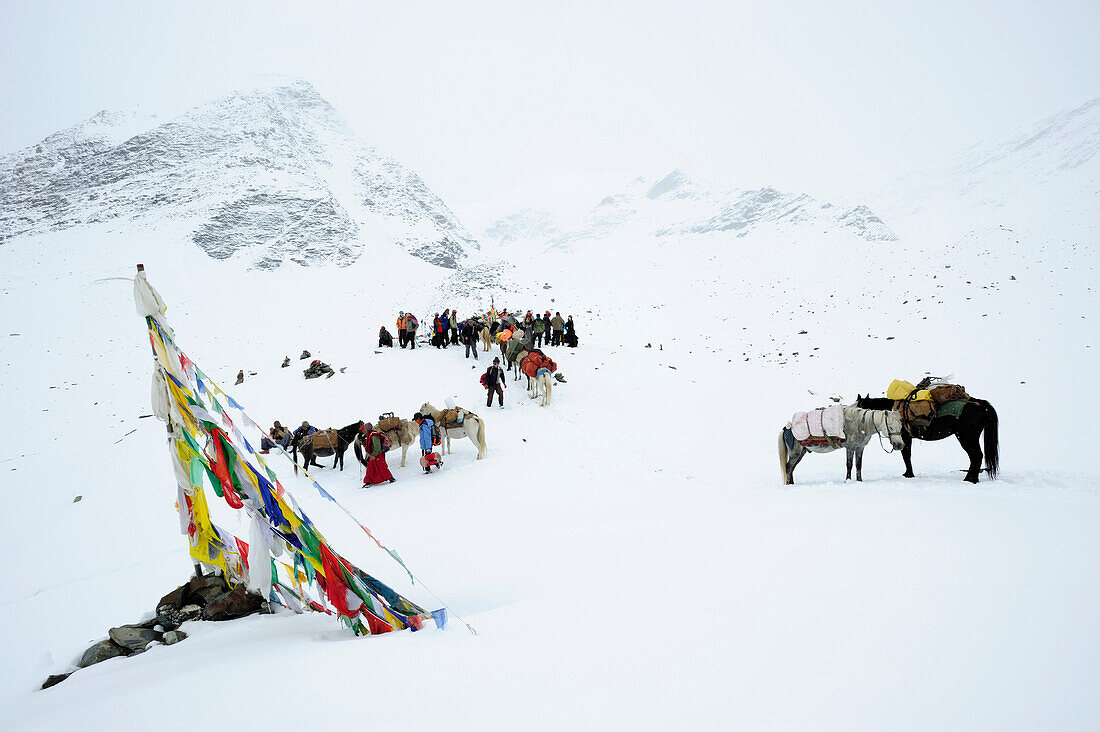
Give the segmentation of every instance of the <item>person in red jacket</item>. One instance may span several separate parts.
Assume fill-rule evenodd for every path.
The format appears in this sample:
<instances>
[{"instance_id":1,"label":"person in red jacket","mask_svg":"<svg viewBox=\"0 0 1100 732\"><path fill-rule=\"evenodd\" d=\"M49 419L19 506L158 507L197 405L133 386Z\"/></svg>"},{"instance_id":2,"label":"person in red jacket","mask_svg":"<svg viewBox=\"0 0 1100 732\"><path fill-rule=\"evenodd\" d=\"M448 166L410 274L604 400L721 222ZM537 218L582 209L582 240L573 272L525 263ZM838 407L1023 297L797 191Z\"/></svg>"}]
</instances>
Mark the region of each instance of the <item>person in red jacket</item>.
<instances>
[{"instance_id":1,"label":"person in red jacket","mask_svg":"<svg viewBox=\"0 0 1100 732\"><path fill-rule=\"evenodd\" d=\"M395 479L389 469L386 461L383 436L376 430L370 429L364 440L368 457L363 485L374 485L384 483L394 483Z\"/></svg>"}]
</instances>

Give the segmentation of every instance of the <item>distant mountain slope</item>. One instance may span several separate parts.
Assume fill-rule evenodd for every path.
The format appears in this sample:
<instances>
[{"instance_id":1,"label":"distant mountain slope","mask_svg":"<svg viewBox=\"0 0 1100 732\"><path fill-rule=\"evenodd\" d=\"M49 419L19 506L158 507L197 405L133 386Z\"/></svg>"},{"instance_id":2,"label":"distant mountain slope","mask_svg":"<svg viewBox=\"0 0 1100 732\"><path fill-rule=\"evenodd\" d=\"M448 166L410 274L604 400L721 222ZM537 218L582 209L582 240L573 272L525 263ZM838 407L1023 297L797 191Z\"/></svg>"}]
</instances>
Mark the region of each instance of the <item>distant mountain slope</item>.
<instances>
[{"instance_id":1,"label":"distant mountain slope","mask_svg":"<svg viewBox=\"0 0 1100 732\"><path fill-rule=\"evenodd\" d=\"M996 222L1025 215L1029 219L1053 217L1063 224L1067 217L1094 228L1100 216L1100 102L1099 98L1053 114L1001 139L976 145L944 163L905 176L882 191L871 194L876 206L899 216L917 215L923 217L962 213L968 218L988 218Z\"/></svg>"},{"instance_id":2,"label":"distant mountain slope","mask_svg":"<svg viewBox=\"0 0 1100 732\"><path fill-rule=\"evenodd\" d=\"M167 220L185 222L193 242L216 260L242 256L254 267L273 268L288 260L305 265L325 263L347 264L358 258L367 246L397 243L415 257L454 269L477 244L444 203L414 173L365 144L348 129L331 105L306 81L284 79L273 85L237 92L196 107L169 121L104 112L74 127L54 134L33 146L0 159L0 241L15 236L119 219L157 224Z\"/></svg>"},{"instance_id":3,"label":"distant mountain slope","mask_svg":"<svg viewBox=\"0 0 1100 732\"><path fill-rule=\"evenodd\" d=\"M809 196L783 193L771 188L741 191L711 191L697 184L678 169L653 182L638 177L621 192L605 197L573 224L564 222L552 212L538 209L527 209L497 220L484 230L483 238L503 244L521 240L540 242L549 247L567 248L580 241L603 239L615 233L629 229L660 237L730 231L740 237L757 228L790 225L807 225L822 231L841 230L868 241L893 241L897 238L887 225L866 206L844 208L820 202Z\"/></svg>"}]
</instances>

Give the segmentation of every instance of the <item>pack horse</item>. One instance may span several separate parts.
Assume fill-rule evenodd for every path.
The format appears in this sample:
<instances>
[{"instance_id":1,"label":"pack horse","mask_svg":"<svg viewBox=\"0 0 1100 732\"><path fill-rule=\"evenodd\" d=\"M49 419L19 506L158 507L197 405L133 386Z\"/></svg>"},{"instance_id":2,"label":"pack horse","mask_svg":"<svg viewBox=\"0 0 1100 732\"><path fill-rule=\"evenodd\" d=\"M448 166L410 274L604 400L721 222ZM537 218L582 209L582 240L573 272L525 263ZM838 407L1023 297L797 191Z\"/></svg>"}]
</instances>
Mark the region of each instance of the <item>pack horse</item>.
<instances>
[{"instance_id":1,"label":"pack horse","mask_svg":"<svg viewBox=\"0 0 1100 732\"><path fill-rule=\"evenodd\" d=\"M904 447L902 420L899 414L891 410L872 410L849 406L843 407L836 406L823 410L796 414L794 419L781 430L778 440L779 460L785 485L794 484L793 473L795 468L807 452L828 453L842 448L846 450L846 480L850 479L854 462L856 470L856 481L862 481L861 471L864 448L875 435L888 439L894 450L900 450ZM813 429L816 417L818 430ZM831 428L827 421L833 422Z\"/></svg>"}]
</instances>

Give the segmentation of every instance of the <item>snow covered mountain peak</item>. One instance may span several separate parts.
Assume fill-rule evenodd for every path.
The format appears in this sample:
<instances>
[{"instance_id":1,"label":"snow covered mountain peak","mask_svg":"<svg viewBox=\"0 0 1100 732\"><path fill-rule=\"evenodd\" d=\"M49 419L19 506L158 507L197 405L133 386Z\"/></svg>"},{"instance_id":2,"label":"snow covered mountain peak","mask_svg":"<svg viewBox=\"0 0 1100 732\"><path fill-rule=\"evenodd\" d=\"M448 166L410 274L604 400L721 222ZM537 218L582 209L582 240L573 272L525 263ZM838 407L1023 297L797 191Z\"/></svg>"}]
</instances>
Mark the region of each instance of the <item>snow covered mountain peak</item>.
<instances>
[{"instance_id":1,"label":"snow covered mountain peak","mask_svg":"<svg viewBox=\"0 0 1100 732\"><path fill-rule=\"evenodd\" d=\"M0 194L6 202L0 214L0 239L120 219L175 231L215 259L243 258L251 266L268 270L289 261L304 265L352 263L369 247L396 245L427 262L450 268L457 267L477 244L454 215L415 173L361 141L313 86L304 80L277 77L199 105L171 118L104 111L31 147L0 158Z\"/></svg>"},{"instance_id":2,"label":"snow covered mountain peak","mask_svg":"<svg viewBox=\"0 0 1100 732\"><path fill-rule=\"evenodd\" d=\"M485 228L482 238L502 244L525 240L547 248L571 248L579 242L604 239L620 231L628 230L660 237L730 232L741 238L757 228L807 226L823 231L836 230L870 242L893 241L897 238L887 225L864 204L848 208L820 202L807 195L784 193L770 187L757 189L724 191L699 184L678 168L656 180L636 178L619 192L605 196L584 213L563 219L559 213L535 208L525 209L495 221Z\"/></svg>"}]
</instances>

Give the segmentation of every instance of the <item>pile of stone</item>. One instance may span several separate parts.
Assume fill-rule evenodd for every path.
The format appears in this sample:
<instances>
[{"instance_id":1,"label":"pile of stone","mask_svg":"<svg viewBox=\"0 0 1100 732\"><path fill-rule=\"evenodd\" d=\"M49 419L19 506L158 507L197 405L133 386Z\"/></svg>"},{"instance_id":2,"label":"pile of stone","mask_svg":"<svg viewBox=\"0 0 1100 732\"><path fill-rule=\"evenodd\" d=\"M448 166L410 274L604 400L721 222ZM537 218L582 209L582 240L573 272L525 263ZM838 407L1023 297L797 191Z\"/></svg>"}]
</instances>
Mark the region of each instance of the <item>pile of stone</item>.
<instances>
[{"instance_id":1,"label":"pile of stone","mask_svg":"<svg viewBox=\"0 0 1100 732\"><path fill-rule=\"evenodd\" d=\"M331 366L318 360L314 360L303 372L306 379L310 379L317 378L321 376L326 376L326 378L331 378L335 372Z\"/></svg>"},{"instance_id":2,"label":"pile of stone","mask_svg":"<svg viewBox=\"0 0 1100 732\"><path fill-rule=\"evenodd\" d=\"M155 617L142 623L125 625L110 629L108 638L93 645L84 652L77 663L77 668L84 668L115 657L137 655L156 644L171 645L185 639L188 635L177 628L185 622L191 620L221 621L234 619L268 610L267 605L259 595L247 592L243 584L231 589L221 576L210 575L195 577L166 595L158 602ZM72 672L49 676L42 686L43 690L64 681Z\"/></svg>"}]
</instances>

